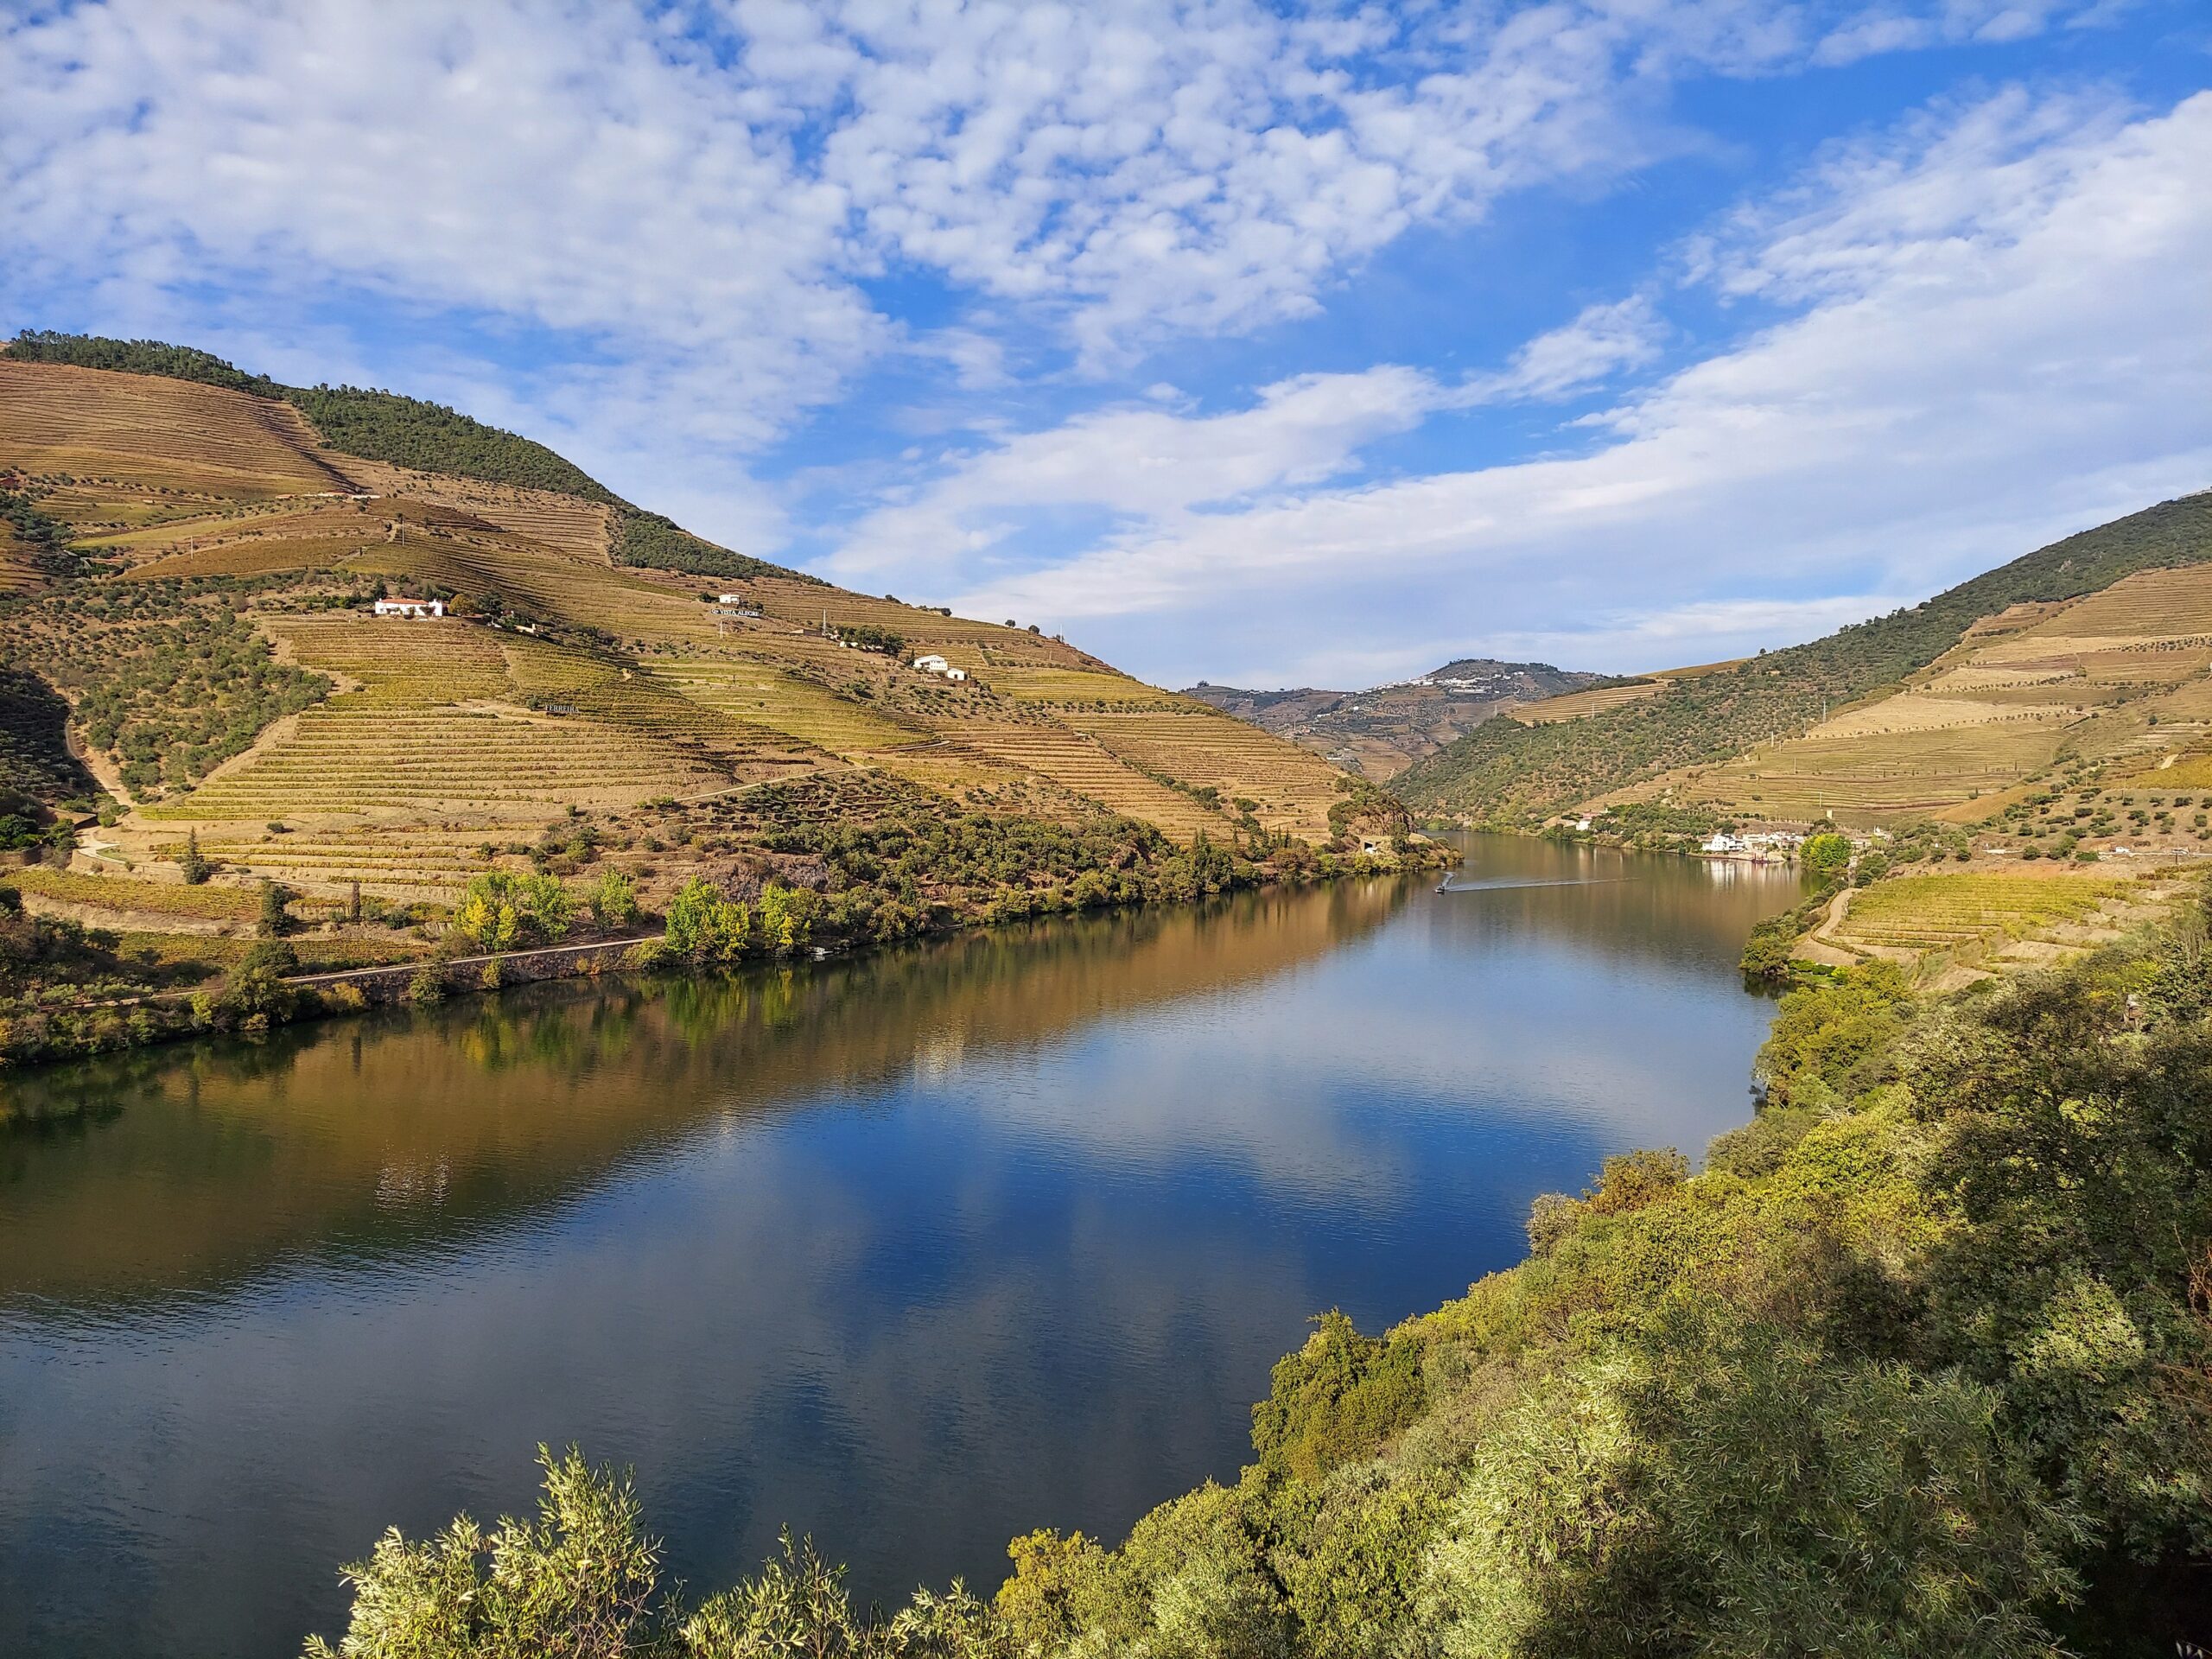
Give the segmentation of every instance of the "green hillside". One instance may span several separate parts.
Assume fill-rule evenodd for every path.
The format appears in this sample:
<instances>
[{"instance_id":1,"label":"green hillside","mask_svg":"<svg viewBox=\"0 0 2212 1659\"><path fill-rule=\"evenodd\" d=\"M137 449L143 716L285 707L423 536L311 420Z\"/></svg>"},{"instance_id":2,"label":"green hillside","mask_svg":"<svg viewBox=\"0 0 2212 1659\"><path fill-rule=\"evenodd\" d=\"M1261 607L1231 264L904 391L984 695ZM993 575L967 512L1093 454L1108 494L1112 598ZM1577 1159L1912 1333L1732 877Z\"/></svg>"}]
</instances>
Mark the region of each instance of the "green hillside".
<instances>
[{"instance_id":1,"label":"green hillside","mask_svg":"<svg viewBox=\"0 0 2212 1659\"><path fill-rule=\"evenodd\" d=\"M2212 494L2197 494L2165 503L2059 541L1908 608L1847 627L1817 641L1762 655L1724 670L1673 682L1659 695L1578 719L1532 726L1508 718L1488 722L1395 779L1395 791L1416 810L1459 814L1504 825L1539 821L1591 798L1679 767L1729 760L1760 742L1801 730L1819 718L1822 709L1881 694L1952 649L1972 624L2020 603L2062 601L2101 590L2134 573L2212 560Z\"/></svg>"}]
</instances>

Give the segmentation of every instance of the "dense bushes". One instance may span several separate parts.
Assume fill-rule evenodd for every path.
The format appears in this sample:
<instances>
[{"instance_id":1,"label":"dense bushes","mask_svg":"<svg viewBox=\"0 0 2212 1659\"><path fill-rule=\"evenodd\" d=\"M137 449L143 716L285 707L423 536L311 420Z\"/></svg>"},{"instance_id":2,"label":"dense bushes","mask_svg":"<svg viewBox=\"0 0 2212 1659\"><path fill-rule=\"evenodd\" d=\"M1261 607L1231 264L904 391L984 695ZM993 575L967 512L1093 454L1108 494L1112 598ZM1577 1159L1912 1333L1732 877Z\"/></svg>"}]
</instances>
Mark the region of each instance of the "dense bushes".
<instances>
[{"instance_id":1,"label":"dense bushes","mask_svg":"<svg viewBox=\"0 0 2212 1659\"><path fill-rule=\"evenodd\" d=\"M1155 900L1182 902L1257 884L1269 875L1291 874L1296 855L1286 849L1278 855L1284 868L1262 867L1204 836L1182 847L1141 821L1103 815L1071 824L1034 817L986 813L938 813L921 808L864 823L830 823L774 828L760 832L760 844L774 853L818 862L830 902L822 914L825 929L841 936L890 939L964 919L996 921Z\"/></svg>"},{"instance_id":2,"label":"dense bushes","mask_svg":"<svg viewBox=\"0 0 2212 1659\"><path fill-rule=\"evenodd\" d=\"M752 905L733 898L703 879L693 879L678 893L667 911L665 942L669 950L698 963L731 963L753 955L784 957L810 943L823 905L815 893L772 883L766 885Z\"/></svg>"},{"instance_id":3,"label":"dense bushes","mask_svg":"<svg viewBox=\"0 0 2212 1659\"><path fill-rule=\"evenodd\" d=\"M825 1563L809 1541L783 1538L780 1554L754 1576L689 1612L662 1590L659 1542L645 1533L635 1491L628 1478L590 1468L574 1448L557 1459L541 1446L544 1492L535 1521L504 1518L488 1531L464 1516L432 1539L412 1543L394 1529L378 1541L369 1558L344 1568L355 1598L348 1628L335 1648L318 1636L307 1642L304 1659L614 1659L628 1655L701 1659L1016 1659L1001 1624L957 1584L947 1596L922 1592L893 1618L854 1609L841 1570Z\"/></svg>"},{"instance_id":4,"label":"dense bushes","mask_svg":"<svg viewBox=\"0 0 2212 1659\"><path fill-rule=\"evenodd\" d=\"M613 555L617 563L742 580L763 575L798 576L798 573L725 548L688 532L662 515L626 506L622 508L613 543Z\"/></svg>"},{"instance_id":5,"label":"dense bushes","mask_svg":"<svg viewBox=\"0 0 2212 1659\"><path fill-rule=\"evenodd\" d=\"M77 697L74 718L89 745L113 754L126 787L136 794L194 782L249 747L272 721L317 702L333 689L330 679L279 662L239 608L253 594L270 588L271 579L201 578L137 582L92 594L73 588L0 606L0 642L22 665ZM41 689L25 675L19 690L0 683L0 695L34 703Z\"/></svg>"},{"instance_id":6,"label":"dense bushes","mask_svg":"<svg viewBox=\"0 0 2212 1659\"><path fill-rule=\"evenodd\" d=\"M41 512L30 496L0 488L0 524L4 524L26 552L31 567L44 576L60 577L79 574L81 563L73 549L68 526ZM9 538L0 535L0 546Z\"/></svg>"},{"instance_id":7,"label":"dense bushes","mask_svg":"<svg viewBox=\"0 0 2212 1659\"><path fill-rule=\"evenodd\" d=\"M1205 1485L1145 1516L1119 1547L1044 1531L1013 1541L1013 1571L987 1610L964 1597L923 1598L894 1620L857 1619L832 1573L801 1551L686 1624L673 1608L603 1652L1216 1656L1248 1659L1651 1655L2112 1655L2173 1650L2212 1616L2212 1128L2202 1104L2212 1093L2212 934L2196 915L2069 969L1931 1005L1880 964L1789 995L1758 1064L1765 1092L1755 1122L1715 1143L1702 1174L1668 1153L1611 1160L1592 1191L1539 1209L1536 1256L1433 1313L1371 1338L1334 1313L1277 1370L1254 1420L1255 1460L1233 1486ZM420 1570L362 1583L355 1628L474 1581ZM423 1655L499 1650L429 1643Z\"/></svg>"},{"instance_id":8,"label":"dense bushes","mask_svg":"<svg viewBox=\"0 0 2212 1659\"><path fill-rule=\"evenodd\" d=\"M436 404L382 391L320 385L310 388L284 388L280 395L300 409L330 447L339 452L421 470L563 493L607 505L619 499L578 467L546 447Z\"/></svg>"}]
</instances>

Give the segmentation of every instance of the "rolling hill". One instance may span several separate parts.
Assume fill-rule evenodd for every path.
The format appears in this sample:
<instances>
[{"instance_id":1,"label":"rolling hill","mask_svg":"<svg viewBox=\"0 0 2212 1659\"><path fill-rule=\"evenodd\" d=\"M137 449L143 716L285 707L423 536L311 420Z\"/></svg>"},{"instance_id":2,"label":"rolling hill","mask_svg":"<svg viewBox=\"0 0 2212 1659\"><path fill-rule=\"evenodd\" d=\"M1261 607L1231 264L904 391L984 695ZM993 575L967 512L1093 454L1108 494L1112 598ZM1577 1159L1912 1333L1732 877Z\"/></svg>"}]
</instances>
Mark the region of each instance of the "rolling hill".
<instances>
[{"instance_id":1,"label":"rolling hill","mask_svg":"<svg viewBox=\"0 0 2212 1659\"><path fill-rule=\"evenodd\" d=\"M1319 690L1250 690L1199 683L1182 694L1296 743L1338 766L1382 784L1502 711L1521 704L1555 698L1599 683L1600 677L1534 664L1471 658L1456 660L1414 680L1353 692Z\"/></svg>"},{"instance_id":2,"label":"rolling hill","mask_svg":"<svg viewBox=\"0 0 2212 1659\"><path fill-rule=\"evenodd\" d=\"M1393 785L1415 810L1516 828L1630 802L1662 803L1736 819L1802 820L1822 816L1863 827L1923 815L1977 823L2063 783L2117 791L2130 812L2129 780L2156 771L2169 789L2212 766L2212 493L2171 500L2049 545L1923 602L1796 647L1517 708L1410 767Z\"/></svg>"},{"instance_id":3,"label":"rolling hill","mask_svg":"<svg viewBox=\"0 0 2212 1659\"><path fill-rule=\"evenodd\" d=\"M1143 684L1040 631L849 593L698 537L617 496L550 449L427 402L351 387L289 388L187 347L30 333L0 356L0 694L10 711L0 751L0 789L20 807L103 817L81 839L76 868L147 887L175 882L189 845L218 864L217 887L271 876L312 899L365 891L397 901L449 901L469 878L589 820L632 846L649 902L684 875L810 826L982 815L1072 827L1127 820L1179 843L1343 845L1356 785L1320 758L1187 698ZM383 594L442 600L448 613L416 620L371 613ZM926 653L958 672L917 670Z\"/></svg>"}]
</instances>

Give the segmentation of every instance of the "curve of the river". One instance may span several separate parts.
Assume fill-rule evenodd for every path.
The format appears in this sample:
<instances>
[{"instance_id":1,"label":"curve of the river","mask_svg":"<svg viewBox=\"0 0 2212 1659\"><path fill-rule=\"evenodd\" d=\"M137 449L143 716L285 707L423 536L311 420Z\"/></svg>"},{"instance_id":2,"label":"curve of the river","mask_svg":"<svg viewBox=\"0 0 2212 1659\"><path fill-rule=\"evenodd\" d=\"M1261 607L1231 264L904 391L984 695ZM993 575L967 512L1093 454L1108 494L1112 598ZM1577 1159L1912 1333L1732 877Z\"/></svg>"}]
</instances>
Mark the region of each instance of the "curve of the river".
<instances>
[{"instance_id":1,"label":"curve of the river","mask_svg":"<svg viewBox=\"0 0 2212 1659\"><path fill-rule=\"evenodd\" d=\"M995 931L823 968L669 986L575 983L39 1073L10 1084L94 1103L68 1124L0 1134L0 1653L288 1656L343 1615L335 1569L391 1522L413 1531L528 1506L540 1440L632 1466L675 1576L714 1587L756 1563L787 1522L852 1564L862 1594L895 1599L917 1581L996 1583L1009 1535L1043 1524L1115 1536L1148 1506L1243 1460L1250 1402L1314 1312L1340 1306L1370 1330L1433 1306L1523 1253L1522 1218L1537 1192L1581 1185L1605 1155L1638 1144L1699 1148L1745 1116L1748 1067L1770 1013L1732 968L1750 925L1796 898L1788 873L1476 837L1453 882L1381 880Z\"/></svg>"}]
</instances>

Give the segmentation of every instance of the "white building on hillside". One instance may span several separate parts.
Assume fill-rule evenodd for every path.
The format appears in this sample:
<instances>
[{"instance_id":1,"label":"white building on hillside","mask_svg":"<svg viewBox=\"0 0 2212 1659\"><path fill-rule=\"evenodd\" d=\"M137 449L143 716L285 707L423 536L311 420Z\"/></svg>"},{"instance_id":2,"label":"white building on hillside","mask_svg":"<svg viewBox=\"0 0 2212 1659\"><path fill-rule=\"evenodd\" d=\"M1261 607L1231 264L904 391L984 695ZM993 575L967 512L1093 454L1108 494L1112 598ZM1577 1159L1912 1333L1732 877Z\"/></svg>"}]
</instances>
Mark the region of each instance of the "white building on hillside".
<instances>
[{"instance_id":1,"label":"white building on hillside","mask_svg":"<svg viewBox=\"0 0 2212 1659\"><path fill-rule=\"evenodd\" d=\"M395 596L376 601L372 610L376 616L397 616L409 618L442 617L447 613L444 601L434 599L426 600L403 596Z\"/></svg>"}]
</instances>

